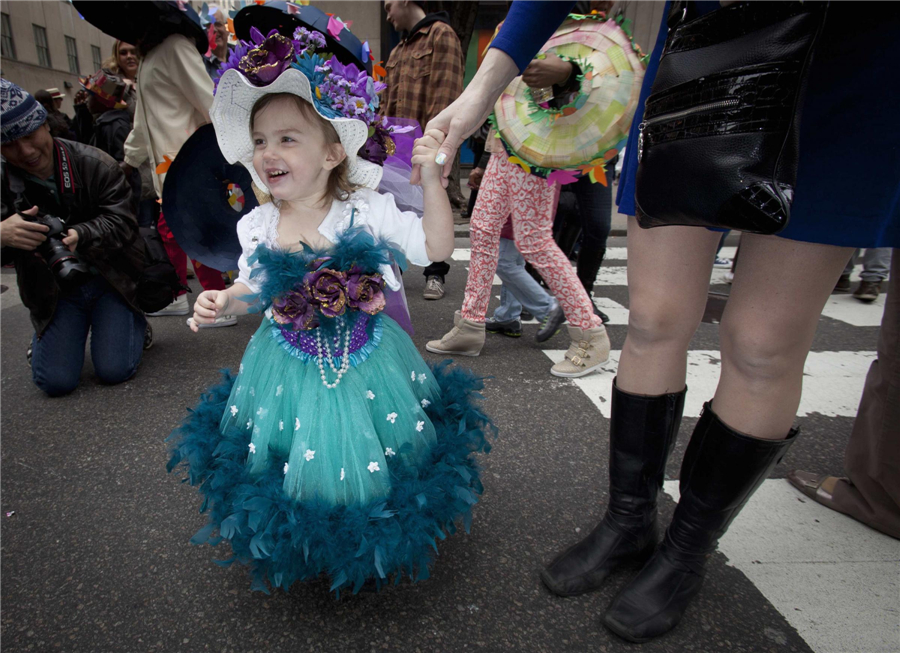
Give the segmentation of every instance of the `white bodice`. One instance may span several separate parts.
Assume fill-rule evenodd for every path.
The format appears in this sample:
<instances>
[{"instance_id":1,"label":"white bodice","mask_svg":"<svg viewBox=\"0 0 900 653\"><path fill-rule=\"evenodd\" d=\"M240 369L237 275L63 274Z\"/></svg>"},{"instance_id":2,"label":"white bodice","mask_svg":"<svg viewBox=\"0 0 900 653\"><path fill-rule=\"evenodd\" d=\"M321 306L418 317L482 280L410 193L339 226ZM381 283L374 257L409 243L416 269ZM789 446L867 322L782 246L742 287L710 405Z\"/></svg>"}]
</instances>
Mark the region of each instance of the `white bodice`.
<instances>
[{"instance_id":1,"label":"white bodice","mask_svg":"<svg viewBox=\"0 0 900 653\"><path fill-rule=\"evenodd\" d=\"M359 189L346 201L334 200L329 211L318 228L319 233L333 244L349 226L364 226L374 237L391 243L403 252L412 264L425 267L430 264L425 245L425 235L421 220L415 213L399 211L391 195L383 195L369 189ZM280 212L275 203L269 202L258 207L238 221L237 230L242 250L239 262L239 275L236 281L245 285L254 293L260 292L260 283L258 279L250 280L251 265L247 261L260 244L273 249L278 247L278 227ZM401 285L390 266L384 265L379 269L389 289L398 290Z\"/></svg>"}]
</instances>

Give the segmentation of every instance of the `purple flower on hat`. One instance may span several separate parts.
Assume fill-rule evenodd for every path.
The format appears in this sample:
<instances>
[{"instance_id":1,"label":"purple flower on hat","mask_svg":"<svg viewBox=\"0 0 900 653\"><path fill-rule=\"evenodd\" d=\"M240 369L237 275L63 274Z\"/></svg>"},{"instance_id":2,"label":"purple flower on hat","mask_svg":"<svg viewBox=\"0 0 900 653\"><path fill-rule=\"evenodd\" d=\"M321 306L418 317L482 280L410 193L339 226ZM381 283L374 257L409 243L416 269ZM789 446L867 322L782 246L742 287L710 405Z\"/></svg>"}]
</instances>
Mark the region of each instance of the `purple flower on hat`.
<instances>
[{"instance_id":1,"label":"purple flower on hat","mask_svg":"<svg viewBox=\"0 0 900 653\"><path fill-rule=\"evenodd\" d=\"M310 330L320 326L316 318L315 309L309 302L303 291L303 287L298 285L274 301L272 307L273 319L279 324L289 326L294 330Z\"/></svg>"},{"instance_id":2,"label":"purple flower on hat","mask_svg":"<svg viewBox=\"0 0 900 653\"><path fill-rule=\"evenodd\" d=\"M326 41L325 37L322 33L315 30L308 30L303 27L298 27L294 32L293 36L296 43L300 46L300 50L305 50L311 53L319 49L326 47Z\"/></svg>"},{"instance_id":3,"label":"purple flower on hat","mask_svg":"<svg viewBox=\"0 0 900 653\"><path fill-rule=\"evenodd\" d=\"M251 82L259 86L267 85L273 81L286 69L290 66L294 56L294 45L292 41L282 35L275 29L271 30L265 38L257 28L251 27L250 32L253 43L256 47L252 48L241 60L238 67Z\"/></svg>"},{"instance_id":4,"label":"purple flower on hat","mask_svg":"<svg viewBox=\"0 0 900 653\"><path fill-rule=\"evenodd\" d=\"M354 63L343 64L333 55L331 59L328 63L333 75L349 82L349 90L352 95L359 96L363 96L367 102L370 100L367 93L367 84L368 76L364 69L361 71Z\"/></svg>"},{"instance_id":5,"label":"purple flower on hat","mask_svg":"<svg viewBox=\"0 0 900 653\"><path fill-rule=\"evenodd\" d=\"M347 292L347 277L346 273L328 268L324 268L306 274L303 281L305 293L311 303L318 307L323 316L331 318L343 315L346 310L348 301Z\"/></svg>"},{"instance_id":6,"label":"purple flower on hat","mask_svg":"<svg viewBox=\"0 0 900 653\"><path fill-rule=\"evenodd\" d=\"M361 310L371 315L375 315L383 310L386 304L386 300L383 292L384 280L379 273L367 274L359 267L353 266L349 272L347 282L348 303L351 308Z\"/></svg>"},{"instance_id":7,"label":"purple flower on hat","mask_svg":"<svg viewBox=\"0 0 900 653\"><path fill-rule=\"evenodd\" d=\"M227 61L220 66L217 72L218 76L215 80L216 87L223 74L230 69L236 69L241 70L240 66L241 62L253 46L243 41L239 41L229 55Z\"/></svg>"}]
</instances>

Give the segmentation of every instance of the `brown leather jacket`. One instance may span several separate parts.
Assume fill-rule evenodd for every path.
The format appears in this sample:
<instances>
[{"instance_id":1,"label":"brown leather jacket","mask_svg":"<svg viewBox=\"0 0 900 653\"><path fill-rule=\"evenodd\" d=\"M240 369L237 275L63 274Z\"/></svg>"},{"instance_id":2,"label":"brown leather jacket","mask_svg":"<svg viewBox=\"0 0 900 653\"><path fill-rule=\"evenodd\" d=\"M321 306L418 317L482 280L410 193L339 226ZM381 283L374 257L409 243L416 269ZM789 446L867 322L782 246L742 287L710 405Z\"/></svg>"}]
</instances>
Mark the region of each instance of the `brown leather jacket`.
<instances>
[{"instance_id":1,"label":"brown leather jacket","mask_svg":"<svg viewBox=\"0 0 900 653\"><path fill-rule=\"evenodd\" d=\"M4 220L18 211L38 205L42 212L62 218L79 236L76 252L99 272L136 312L140 312L136 296L136 282L144 268L144 257L136 219L131 206L131 190L118 164L109 156L97 148L63 139L57 139L71 154L75 197L68 203L54 201L52 192L30 181L17 169L7 164L3 166L0 219ZM2 251L2 263L15 262L19 291L24 305L29 308L35 332L40 336L53 319L60 289L53 274L40 256L34 252L6 247ZM54 150L55 170L59 170L57 156Z\"/></svg>"}]
</instances>

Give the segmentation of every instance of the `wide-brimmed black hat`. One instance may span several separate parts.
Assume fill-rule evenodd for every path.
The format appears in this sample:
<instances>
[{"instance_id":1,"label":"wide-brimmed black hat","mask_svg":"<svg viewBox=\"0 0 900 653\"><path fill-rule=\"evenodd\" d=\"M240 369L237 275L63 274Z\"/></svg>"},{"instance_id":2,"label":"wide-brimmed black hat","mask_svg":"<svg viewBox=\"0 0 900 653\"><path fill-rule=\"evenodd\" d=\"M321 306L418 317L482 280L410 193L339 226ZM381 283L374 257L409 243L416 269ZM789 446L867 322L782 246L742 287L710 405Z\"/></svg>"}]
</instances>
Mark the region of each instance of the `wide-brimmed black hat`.
<instances>
[{"instance_id":1,"label":"wide-brimmed black hat","mask_svg":"<svg viewBox=\"0 0 900 653\"><path fill-rule=\"evenodd\" d=\"M167 171L163 192L163 212L167 224L181 247L190 258L216 270L225 271L236 269L241 250L236 231L237 222L259 204L252 190L252 178L244 165L227 163L219 148L213 124L207 124L197 130L184 144Z\"/></svg>"},{"instance_id":2,"label":"wide-brimmed black hat","mask_svg":"<svg viewBox=\"0 0 900 653\"><path fill-rule=\"evenodd\" d=\"M328 31L329 15L314 7L299 5L281 0L272 0L263 5L249 4L238 11L233 20L236 37L246 41L251 41L250 28L254 27L265 35L275 28L283 35L291 39L296 28L303 27L321 32L326 37L326 46L324 50L334 54L341 63L362 66L371 74L372 67L370 59L363 61L362 42L345 26L335 39Z\"/></svg>"},{"instance_id":3,"label":"wide-brimmed black hat","mask_svg":"<svg viewBox=\"0 0 900 653\"><path fill-rule=\"evenodd\" d=\"M94 0L73 0L72 4L85 20L107 34L121 41L135 45L147 32L150 27L159 24L168 24L194 39L199 52L203 56L209 49L209 39L195 10L186 2L179 3L173 0L118 0L114 2Z\"/></svg>"}]
</instances>

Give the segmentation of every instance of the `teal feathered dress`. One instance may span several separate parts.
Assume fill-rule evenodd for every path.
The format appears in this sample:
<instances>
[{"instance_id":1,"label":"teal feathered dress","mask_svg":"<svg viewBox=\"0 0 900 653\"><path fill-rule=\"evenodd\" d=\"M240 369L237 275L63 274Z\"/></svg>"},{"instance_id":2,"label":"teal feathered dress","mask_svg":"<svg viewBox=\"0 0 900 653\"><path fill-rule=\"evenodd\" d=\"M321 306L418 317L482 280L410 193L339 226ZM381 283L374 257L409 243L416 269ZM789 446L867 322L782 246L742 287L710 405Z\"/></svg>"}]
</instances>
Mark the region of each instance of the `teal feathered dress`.
<instances>
[{"instance_id":1,"label":"teal feathered dress","mask_svg":"<svg viewBox=\"0 0 900 653\"><path fill-rule=\"evenodd\" d=\"M209 523L190 540L195 544L230 541L233 556L219 564L244 563L251 568L254 589L267 590L268 584L288 589L293 582L328 574L332 590L358 590L371 578L377 587L408 574L414 580L426 579L438 542L462 523L468 532L472 507L483 490L473 453L489 450L490 421L477 405L482 382L463 370L427 365L404 330L386 314L378 267L399 254L361 229L349 229L330 250L289 253L258 246L255 269L265 273L256 306L270 309L247 347L236 376L229 373L206 393L169 440L173 443L169 472L183 463L189 480L205 496L200 510L209 513Z\"/></svg>"}]
</instances>

